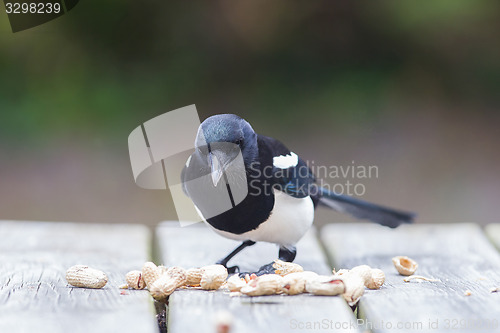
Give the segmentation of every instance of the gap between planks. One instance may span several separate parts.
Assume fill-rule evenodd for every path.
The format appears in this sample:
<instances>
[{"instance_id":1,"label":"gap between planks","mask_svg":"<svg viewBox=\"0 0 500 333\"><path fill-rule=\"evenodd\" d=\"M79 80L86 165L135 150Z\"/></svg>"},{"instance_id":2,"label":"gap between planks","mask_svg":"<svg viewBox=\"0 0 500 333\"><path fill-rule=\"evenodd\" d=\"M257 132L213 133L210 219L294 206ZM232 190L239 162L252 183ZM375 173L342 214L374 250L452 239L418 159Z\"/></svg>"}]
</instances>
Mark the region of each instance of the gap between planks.
<instances>
[{"instance_id":1,"label":"gap between planks","mask_svg":"<svg viewBox=\"0 0 500 333\"><path fill-rule=\"evenodd\" d=\"M338 332L359 332L353 313L341 297L327 297L308 295L287 296L279 295L256 297L230 297L228 291L178 290L171 295L168 302L168 332L213 332L215 328L215 319L218 311L229 311L234 319L233 331L254 333L260 331L289 332L312 331L305 325L314 325L329 329L339 327ZM229 240L219 236L202 224L180 227L178 222L165 222L158 227L156 234L159 250L163 263L168 266L176 265L187 268L213 264L234 249L240 242ZM297 257L295 261L303 266L305 270L311 270L321 274L332 274L329 266L316 238L315 230L311 230L297 245ZM272 244L259 243L247 248L234 257L228 265L238 264L243 271L255 271L262 265L272 261L278 257L278 247Z\"/></svg>"},{"instance_id":2,"label":"gap between planks","mask_svg":"<svg viewBox=\"0 0 500 333\"><path fill-rule=\"evenodd\" d=\"M118 286L124 283L125 272L139 268L150 258L151 233L146 227L137 225L65 223L59 222L40 222L0 221L0 332L121 332L158 332L153 303L148 292L131 290L122 295ZM109 281L105 287L97 290L71 287L66 283L65 276L66 269L76 264L85 264L104 271L108 275Z\"/></svg>"},{"instance_id":3,"label":"gap between planks","mask_svg":"<svg viewBox=\"0 0 500 333\"><path fill-rule=\"evenodd\" d=\"M381 290L367 290L359 304L361 317L371 323L374 332L393 332L397 325L403 326L399 332L426 332L458 328L463 332L498 332L498 313L500 313L500 293L490 293L490 288L500 284L500 256L486 239L479 226L471 224L431 225L405 225L392 229L373 224L357 223L328 225L322 230L321 239L334 263L337 268L349 268L363 264L382 269L386 275L386 282ZM419 267L415 274L441 280L439 282L403 282L404 277L399 275L392 264L391 258L398 255L405 255L417 260ZM464 296L465 290L471 290L472 296Z\"/></svg>"}]
</instances>

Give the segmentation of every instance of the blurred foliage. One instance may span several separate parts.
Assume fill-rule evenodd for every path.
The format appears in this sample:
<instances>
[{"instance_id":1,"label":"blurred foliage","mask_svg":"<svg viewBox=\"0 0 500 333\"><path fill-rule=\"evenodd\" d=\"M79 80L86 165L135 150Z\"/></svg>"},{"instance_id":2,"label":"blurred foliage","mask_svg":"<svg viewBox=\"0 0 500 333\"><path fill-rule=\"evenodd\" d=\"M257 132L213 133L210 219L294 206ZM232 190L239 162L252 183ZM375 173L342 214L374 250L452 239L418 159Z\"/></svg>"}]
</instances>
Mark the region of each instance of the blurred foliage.
<instances>
[{"instance_id":1,"label":"blurred foliage","mask_svg":"<svg viewBox=\"0 0 500 333\"><path fill-rule=\"evenodd\" d=\"M211 2L177 1L95 1L85 0L63 17L39 27L15 34L8 31L6 13L1 13L2 29L0 36L0 137L4 143L36 143L91 135L96 138L120 141L140 123L164 112L195 103L202 117L216 113L230 112L250 117L260 128L286 131L303 126L326 126L330 123L337 124L339 129L354 123L369 123L409 104L432 100L446 106L442 111L454 114L458 106L478 112L491 112L499 107L500 69L500 1L441 0L429 2L383 1L334 2L328 1L244 1L222 0Z\"/></svg>"},{"instance_id":2,"label":"blurred foliage","mask_svg":"<svg viewBox=\"0 0 500 333\"><path fill-rule=\"evenodd\" d=\"M135 185L130 171L126 139L133 128L159 114L195 103L202 119L214 113L236 113L249 120L258 132L280 138L302 157L319 165L348 165L352 163L380 166L380 178L367 180L367 200L419 212L419 221L435 223L464 221L484 223L498 220L496 210L500 186L497 169L500 162L498 125L500 118L500 2L484 0L386 1L246 0L176 1L82 0L72 11L51 22L13 35L4 10L0 12L0 209L3 218L47 220L138 222L154 225L161 219L176 217L168 192L142 190ZM318 212L317 221L332 221L331 212Z\"/></svg>"}]
</instances>

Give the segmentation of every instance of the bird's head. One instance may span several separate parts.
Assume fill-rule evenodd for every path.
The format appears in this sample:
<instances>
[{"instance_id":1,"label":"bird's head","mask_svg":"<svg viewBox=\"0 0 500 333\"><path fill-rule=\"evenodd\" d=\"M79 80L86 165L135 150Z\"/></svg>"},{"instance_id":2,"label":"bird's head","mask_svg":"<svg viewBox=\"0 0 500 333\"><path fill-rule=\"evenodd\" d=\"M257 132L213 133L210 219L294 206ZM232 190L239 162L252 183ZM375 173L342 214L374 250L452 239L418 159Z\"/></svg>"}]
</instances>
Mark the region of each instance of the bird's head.
<instances>
[{"instance_id":1,"label":"bird's head","mask_svg":"<svg viewBox=\"0 0 500 333\"><path fill-rule=\"evenodd\" d=\"M249 166L256 158L258 153L257 140L257 135L247 121L233 114L221 114L209 117L201 124L196 137L195 146L197 152L202 158L206 160L211 169L211 175L214 186L217 186L224 173L228 167L238 156L241 152L245 166Z\"/></svg>"}]
</instances>

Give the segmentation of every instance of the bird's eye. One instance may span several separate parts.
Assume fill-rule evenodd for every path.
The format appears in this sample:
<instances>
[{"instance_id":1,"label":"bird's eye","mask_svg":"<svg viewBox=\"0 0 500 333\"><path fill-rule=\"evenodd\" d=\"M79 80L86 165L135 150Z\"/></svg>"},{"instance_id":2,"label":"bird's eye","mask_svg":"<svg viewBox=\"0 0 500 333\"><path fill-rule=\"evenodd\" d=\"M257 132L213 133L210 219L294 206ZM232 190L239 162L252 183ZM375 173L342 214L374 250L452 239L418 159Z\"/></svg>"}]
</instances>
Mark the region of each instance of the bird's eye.
<instances>
[{"instance_id":1,"label":"bird's eye","mask_svg":"<svg viewBox=\"0 0 500 333\"><path fill-rule=\"evenodd\" d=\"M239 140L236 140L235 144L239 146L242 144L243 140L241 139L237 139Z\"/></svg>"}]
</instances>

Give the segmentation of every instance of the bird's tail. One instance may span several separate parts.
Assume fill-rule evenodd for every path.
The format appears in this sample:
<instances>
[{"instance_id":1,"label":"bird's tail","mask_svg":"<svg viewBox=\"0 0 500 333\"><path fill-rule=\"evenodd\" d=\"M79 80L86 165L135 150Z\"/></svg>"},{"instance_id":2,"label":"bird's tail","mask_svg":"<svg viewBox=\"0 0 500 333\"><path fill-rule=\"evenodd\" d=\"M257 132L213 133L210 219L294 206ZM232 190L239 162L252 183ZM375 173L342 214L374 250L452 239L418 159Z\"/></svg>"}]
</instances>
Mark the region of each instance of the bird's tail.
<instances>
[{"instance_id":1,"label":"bird's tail","mask_svg":"<svg viewBox=\"0 0 500 333\"><path fill-rule=\"evenodd\" d=\"M412 223L415 216L415 214L413 213L401 211L378 205L344 195L337 194L324 188L319 188L320 199L319 203L339 212L346 213L360 219L366 219L389 227L394 228L403 223Z\"/></svg>"}]
</instances>

